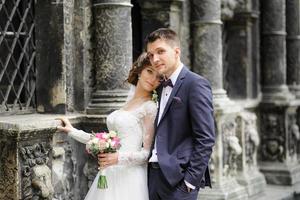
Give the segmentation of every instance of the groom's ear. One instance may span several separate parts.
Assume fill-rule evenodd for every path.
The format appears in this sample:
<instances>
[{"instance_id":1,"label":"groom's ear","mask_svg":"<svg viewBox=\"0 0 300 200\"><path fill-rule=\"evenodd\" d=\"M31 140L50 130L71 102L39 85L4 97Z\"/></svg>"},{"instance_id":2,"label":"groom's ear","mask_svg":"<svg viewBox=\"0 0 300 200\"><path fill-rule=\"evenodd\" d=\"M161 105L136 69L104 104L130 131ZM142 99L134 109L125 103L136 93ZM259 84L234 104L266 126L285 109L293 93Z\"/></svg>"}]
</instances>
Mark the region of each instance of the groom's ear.
<instances>
[{"instance_id":1,"label":"groom's ear","mask_svg":"<svg viewBox=\"0 0 300 200\"><path fill-rule=\"evenodd\" d=\"M180 56L181 52L180 47L176 47L174 48L175 52L176 58L180 58Z\"/></svg>"}]
</instances>

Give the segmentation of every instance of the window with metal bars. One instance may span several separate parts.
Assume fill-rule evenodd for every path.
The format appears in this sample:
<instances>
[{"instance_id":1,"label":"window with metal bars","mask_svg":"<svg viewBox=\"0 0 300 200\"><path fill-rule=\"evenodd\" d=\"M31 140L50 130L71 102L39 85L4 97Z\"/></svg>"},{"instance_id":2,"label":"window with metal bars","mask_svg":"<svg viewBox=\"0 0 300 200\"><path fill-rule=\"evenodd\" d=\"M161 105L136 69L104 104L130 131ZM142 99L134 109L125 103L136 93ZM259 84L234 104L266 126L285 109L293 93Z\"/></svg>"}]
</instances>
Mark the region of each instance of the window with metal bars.
<instances>
[{"instance_id":1,"label":"window with metal bars","mask_svg":"<svg viewBox=\"0 0 300 200\"><path fill-rule=\"evenodd\" d=\"M0 113L20 112L25 111L34 111L36 107L36 99L35 95L36 81L36 74L35 59L36 51L34 33L35 28L34 19L34 0L0 0Z\"/></svg>"}]
</instances>

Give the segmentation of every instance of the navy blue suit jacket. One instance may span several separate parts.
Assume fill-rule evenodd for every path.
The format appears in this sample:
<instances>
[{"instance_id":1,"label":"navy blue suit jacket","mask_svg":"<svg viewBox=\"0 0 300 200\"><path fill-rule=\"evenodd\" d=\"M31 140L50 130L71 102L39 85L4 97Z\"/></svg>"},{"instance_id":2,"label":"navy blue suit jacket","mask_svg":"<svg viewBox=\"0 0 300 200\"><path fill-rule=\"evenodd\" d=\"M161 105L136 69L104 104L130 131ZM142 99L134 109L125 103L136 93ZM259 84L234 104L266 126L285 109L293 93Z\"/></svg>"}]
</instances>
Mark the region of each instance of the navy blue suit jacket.
<instances>
[{"instance_id":1,"label":"navy blue suit jacket","mask_svg":"<svg viewBox=\"0 0 300 200\"><path fill-rule=\"evenodd\" d=\"M211 186L208 164L212 151L215 140L215 128L213 112L212 93L210 85L208 81L202 77L192 72L185 67L183 67L174 86L159 123L157 125L158 114L155 121L155 135L158 161L161 169L165 177L171 186L176 186L180 181L184 180L197 187ZM162 87L158 87L158 94L161 95ZM152 151L154 145L152 145Z\"/></svg>"}]
</instances>

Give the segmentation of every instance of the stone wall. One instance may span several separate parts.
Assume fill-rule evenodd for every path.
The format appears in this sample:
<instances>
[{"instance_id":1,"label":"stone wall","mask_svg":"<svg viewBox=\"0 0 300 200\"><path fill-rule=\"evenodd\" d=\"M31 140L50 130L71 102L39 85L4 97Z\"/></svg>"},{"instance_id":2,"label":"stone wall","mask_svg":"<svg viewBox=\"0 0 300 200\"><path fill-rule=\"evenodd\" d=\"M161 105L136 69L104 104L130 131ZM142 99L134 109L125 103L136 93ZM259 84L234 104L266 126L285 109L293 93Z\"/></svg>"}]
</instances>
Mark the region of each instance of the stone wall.
<instances>
[{"instance_id":1,"label":"stone wall","mask_svg":"<svg viewBox=\"0 0 300 200\"><path fill-rule=\"evenodd\" d=\"M210 164L213 183L213 188L200 191L200 198L208 200L219 199L223 200L264 198L266 184L289 185L296 186L300 181L300 168L299 161L300 147L299 124L300 120L299 107L299 57L297 53L299 49L299 0L216 0L137 0L133 1L103 0L51 0L45 1L37 0L35 4L36 30L37 104L37 114L23 115L0 116L0 199L83 199L97 171L95 160L87 156L84 146L61 133L57 133L55 128L58 124L55 114L66 114L77 128L90 132L105 129L105 115L122 106L126 98L128 85L124 83L133 58L142 50L142 39L150 32L159 27L169 27L177 31L181 40L182 60L193 71L202 75L210 81L213 89L216 125L216 143ZM135 14L131 15L133 5Z\"/></svg>"}]
</instances>

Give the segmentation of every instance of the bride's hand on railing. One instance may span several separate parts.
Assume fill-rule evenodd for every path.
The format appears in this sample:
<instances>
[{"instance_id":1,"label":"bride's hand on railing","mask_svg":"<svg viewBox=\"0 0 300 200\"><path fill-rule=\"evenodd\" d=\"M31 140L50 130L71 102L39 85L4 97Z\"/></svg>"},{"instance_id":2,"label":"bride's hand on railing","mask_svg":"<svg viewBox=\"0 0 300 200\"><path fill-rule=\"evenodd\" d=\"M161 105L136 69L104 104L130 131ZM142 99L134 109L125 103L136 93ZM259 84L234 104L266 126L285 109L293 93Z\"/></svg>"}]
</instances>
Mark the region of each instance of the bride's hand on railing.
<instances>
[{"instance_id":1,"label":"bride's hand on railing","mask_svg":"<svg viewBox=\"0 0 300 200\"><path fill-rule=\"evenodd\" d=\"M68 118L62 117L58 117L60 118L56 118L56 120L60 120L62 124L62 126L58 125L60 126L57 126L57 131L60 131L65 133L69 133L73 128L73 127Z\"/></svg>"}]
</instances>

